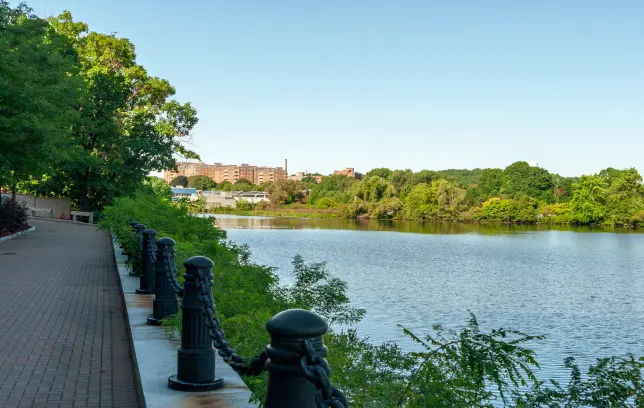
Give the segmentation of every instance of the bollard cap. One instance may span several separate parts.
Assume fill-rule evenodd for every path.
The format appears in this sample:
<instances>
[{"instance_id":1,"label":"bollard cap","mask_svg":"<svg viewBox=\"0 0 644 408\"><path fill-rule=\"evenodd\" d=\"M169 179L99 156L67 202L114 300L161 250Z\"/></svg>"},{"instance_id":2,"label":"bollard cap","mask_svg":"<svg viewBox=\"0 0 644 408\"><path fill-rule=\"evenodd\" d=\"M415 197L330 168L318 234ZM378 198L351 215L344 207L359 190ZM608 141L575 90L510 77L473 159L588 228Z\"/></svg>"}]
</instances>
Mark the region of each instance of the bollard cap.
<instances>
[{"instance_id":1,"label":"bollard cap","mask_svg":"<svg viewBox=\"0 0 644 408\"><path fill-rule=\"evenodd\" d=\"M174 240L170 238L166 237L165 237L158 239L156 242L157 247L162 246L173 246L176 244Z\"/></svg>"},{"instance_id":2,"label":"bollard cap","mask_svg":"<svg viewBox=\"0 0 644 408\"><path fill-rule=\"evenodd\" d=\"M193 256L184 262L184 266L187 270L202 269L209 269L213 268L214 264L209 258L201 256Z\"/></svg>"},{"instance_id":3,"label":"bollard cap","mask_svg":"<svg viewBox=\"0 0 644 408\"><path fill-rule=\"evenodd\" d=\"M311 338L321 336L328 331L328 324L321 316L308 310L300 309L291 309L281 312L274 316L267 322L266 327L271 336L277 336L291 338Z\"/></svg>"},{"instance_id":4,"label":"bollard cap","mask_svg":"<svg viewBox=\"0 0 644 408\"><path fill-rule=\"evenodd\" d=\"M145 230L147 227L143 224L137 223L139 224L134 225L134 228L138 230Z\"/></svg>"},{"instance_id":5,"label":"bollard cap","mask_svg":"<svg viewBox=\"0 0 644 408\"><path fill-rule=\"evenodd\" d=\"M155 230L151 229L145 229L143 232L144 235L155 235L158 233Z\"/></svg>"}]
</instances>

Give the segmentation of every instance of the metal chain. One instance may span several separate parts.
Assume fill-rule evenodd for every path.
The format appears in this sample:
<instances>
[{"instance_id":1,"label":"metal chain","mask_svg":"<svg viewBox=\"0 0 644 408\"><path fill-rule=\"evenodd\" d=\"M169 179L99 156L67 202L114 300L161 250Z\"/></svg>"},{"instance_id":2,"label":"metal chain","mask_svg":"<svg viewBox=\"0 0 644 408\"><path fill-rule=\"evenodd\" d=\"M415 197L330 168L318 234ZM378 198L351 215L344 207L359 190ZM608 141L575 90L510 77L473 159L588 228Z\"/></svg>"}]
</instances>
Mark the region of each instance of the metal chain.
<instances>
[{"instance_id":1,"label":"metal chain","mask_svg":"<svg viewBox=\"0 0 644 408\"><path fill-rule=\"evenodd\" d=\"M175 258L175 251L168 246L164 246L163 251L164 255L166 276L171 286L174 291L178 296L182 297L184 293L184 289L178 281L176 276L177 272Z\"/></svg>"},{"instance_id":2,"label":"metal chain","mask_svg":"<svg viewBox=\"0 0 644 408\"><path fill-rule=\"evenodd\" d=\"M326 360L318 355L309 340L304 340L302 344L300 366L306 379L315 385L316 390L315 400L318 408L348 408L349 406L345 396L340 390L332 385L329 378L330 374L330 369Z\"/></svg>"},{"instance_id":3,"label":"metal chain","mask_svg":"<svg viewBox=\"0 0 644 408\"><path fill-rule=\"evenodd\" d=\"M225 338L225 334L221 327L219 319L215 317L216 311L211 290L212 282L210 279L212 274L199 274L195 283L198 289L198 296L202 304L201 310L206 319L206 325L209 330L209 334L212 340L214 346L218 349L218 353L237 373L249 376L256 376L261 374L265 369L265 363L268 358L264 351L249 361L239 355L230 347L230 343Z\"/></svg>"},{"instance_id":4,"label":"metal chain","mask_svg":"<svg viewBox=\"0 0 644 408\"><path fill-rule=\"evenodd\" d=\"M153 263L156 262L156 244L155 240L150 238L150 235L148 238L148 256L149 260Z\"/></svg>"},{"instance_id":5,"label":"metal chain","mask_svg":"<svg viewBox=\"0 0 644 408\"><path fill-rule=\"evenodd\" d=\"M138 238L138 249L139 253L142 253L143 245L143 238L142 229L138 228L137 227L136 231Z\"/></svg>"}]
</instances>

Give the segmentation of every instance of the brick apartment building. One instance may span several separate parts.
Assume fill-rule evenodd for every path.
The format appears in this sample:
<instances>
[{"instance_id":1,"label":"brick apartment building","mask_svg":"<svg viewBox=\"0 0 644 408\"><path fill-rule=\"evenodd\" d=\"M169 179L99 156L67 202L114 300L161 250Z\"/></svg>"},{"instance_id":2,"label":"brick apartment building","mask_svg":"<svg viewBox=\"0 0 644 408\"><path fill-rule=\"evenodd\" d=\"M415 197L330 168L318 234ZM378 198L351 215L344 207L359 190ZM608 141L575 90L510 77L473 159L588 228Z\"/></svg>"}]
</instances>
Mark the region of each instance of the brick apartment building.
<instances>
[{"instance_id":1,"label":"brick apartment building","mask_svg":"<svg viewBox=\"0 0 644 408\"><path fill-rule=\"evenodd\" d=\"M343 170L334 170L333 175L344 175L351 178L355 178L355 173L354 168L346 168Z\"/></svg>"},{"instance_id":2,"label":"brick apartment building","mask_svg":"<svg viewBox=\"0 0 644 408\"><path fill-rule=\"evenodd\" d=\"M174 178L180 175L187 177L201 175L206 176L218 183L225 181L235 183L240 179L246 179L255 184L259 184L273 181L284 180L288 178L287 167L287 159L283 168L279 167L257 166L244 163L239 165L225 165L221 163L208 164L200 162L181 162L177 163L178 171L168 170L164 171L164 180L169 183Z\"/></svg>"}]
</instances>

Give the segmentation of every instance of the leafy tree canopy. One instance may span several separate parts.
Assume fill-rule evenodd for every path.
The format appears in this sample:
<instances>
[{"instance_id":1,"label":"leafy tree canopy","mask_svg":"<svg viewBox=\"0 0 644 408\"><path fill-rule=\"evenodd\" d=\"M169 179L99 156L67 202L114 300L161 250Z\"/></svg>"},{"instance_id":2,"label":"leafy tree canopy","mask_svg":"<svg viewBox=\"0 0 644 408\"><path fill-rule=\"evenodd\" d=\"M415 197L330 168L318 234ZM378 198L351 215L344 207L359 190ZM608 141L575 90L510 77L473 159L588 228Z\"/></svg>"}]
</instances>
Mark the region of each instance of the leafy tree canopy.
<instances>
[{"instance_id":1,"label":"leafy tree canopy","mask_svg":"<svg viewBox=\"0 0 644 408\"><path fill-rule=\"evenodd\" d=\"M170 186L174 187L178 186L187 187L189 183L188 177L180 175L172 179L169 184Z\"/></svg>"},{"instance_id":2,"label":"leafy tree canopy","mask_svg":"<svg viewBox=\"0 0 644 408\"><path fill-rule=\"evenodd\" d=\"M134 46L128 39L118 37L114 34L105 34L89 31L87 24L74 21L71 14L67 11L49 20L56 33L66 37L68 42L72 44L78 56L80 71L78 75L83 84L84 91L75 108L80 117L77 125L71 129L73 144L69 156L60 162L51 172L46 186L34 183L31 189L37 192L46 187L46 192L60 194L67 192L75 197L80 208L84 210L100 209L115 197L124 194L131 194L150 172L176 167L175 154L190 159L198 159L198 155L186 147L192 128L197 123L196 110L188 103L180 103L172 99L176 91L167 80L151 76L136 61Z\"/></svg>"},{"instance_id":3,"label":"leafy tree canopy","mask_svg":"<svg viewBox=\"0 0 644 408\"><path fill-rule=\"evenodd\" d=\"M33 15L31 10L23 4L14 9L5 1L0 1L0 183L14 186L20 181L40 176L51 169L57 162L68 157L73 129L79 125L78 103L84 96L82 81L78 78L79 58L72 44L65 36L55 32L47 22Z\"/></svg>"},{"instance_id":4,"label":"leafy tree canopy","mask_svg":"<svg viewBox=\"0 0 644 408\"><path fill-rule=\"evenodd\" d=\"M196 176L189 176L187 179L187 186L195 188L201 190L212 190L216 188L217 184L215 181L208 177L203 175Z\"/></svg>"}]
</instances>

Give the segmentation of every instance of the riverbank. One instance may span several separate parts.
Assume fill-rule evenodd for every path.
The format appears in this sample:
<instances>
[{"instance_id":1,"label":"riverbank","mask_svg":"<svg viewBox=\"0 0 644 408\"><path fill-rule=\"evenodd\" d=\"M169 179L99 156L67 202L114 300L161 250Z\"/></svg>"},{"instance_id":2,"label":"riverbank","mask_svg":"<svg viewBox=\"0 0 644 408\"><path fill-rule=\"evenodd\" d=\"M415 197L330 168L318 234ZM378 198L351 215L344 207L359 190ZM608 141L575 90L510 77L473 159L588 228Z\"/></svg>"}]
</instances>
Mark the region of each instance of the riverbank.
<instances>
[{"instance_id":1,"label":"riverbank","mask_svg":"<svg viewBox=\"0 0 644 408\"><path fill-rule=\"evenodd\" d=\"M575 224L568 221L557 221L550 217L544 217L542 221L527 222L525 221L492 221L469 218L458 219L454 220L426 219L414 219L401 217L385 218L373 218L361 216L357 217L347 217L338 209L323 209L311 207L298 206L291 208L281 208L269 210L240 210L228 208L222 208L204 214L215 216L219 214L254 217L269 217L291 219L303 218L312 219L329 219L362 221L393 222L403 222L433 224L465 224L493 226L496 225L527 225L545 227L551 227L555 226L564 228L587 227L606 229L618 229L635 230L642 229L635 225L616 226L612 224L608 223Z\"/></svg>"}]
</instances>

